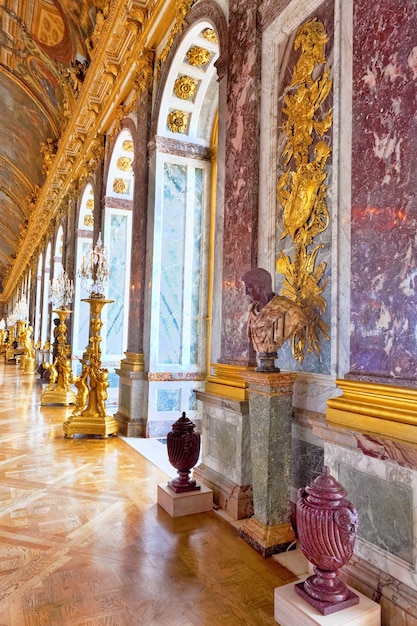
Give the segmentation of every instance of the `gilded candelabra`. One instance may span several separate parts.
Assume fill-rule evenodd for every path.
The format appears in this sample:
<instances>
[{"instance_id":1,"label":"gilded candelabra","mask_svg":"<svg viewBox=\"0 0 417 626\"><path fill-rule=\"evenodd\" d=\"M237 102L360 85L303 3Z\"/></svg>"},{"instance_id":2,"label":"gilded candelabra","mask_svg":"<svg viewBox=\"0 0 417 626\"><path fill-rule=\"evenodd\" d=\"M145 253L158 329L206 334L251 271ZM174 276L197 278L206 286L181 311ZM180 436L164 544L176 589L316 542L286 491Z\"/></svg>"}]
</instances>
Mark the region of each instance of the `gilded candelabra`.
<instances>
[{"instance_id":1,"label":"gilded candelabra","mask_svg":"<svg viewBox=\"0 0 417 626\"><path fill-rule=\"evenodd\" d=\"M0 353L1 353L5 352L6 348L6 336L7 332L5 326L5 320L1 318L0 323Z\"/></svg>"},{"instance_id":2,"label":"gilded candelabra","mask_svg":"<svg viewBox=\"0 0 417 626\"><path fill-rule=\"evenodd\" d=\"M67 332L66 319L72 311L67 307L73 298L74 288L73 284L64 270L50 283L49 292L49 300L52 304L54 308L53 313L57 314L59 319L59 324L57 328L54 332L56 350L54 350L52 363L44 362L43 366L45 370L49 371L49 382L41 398L41 405L52 404L59 404L66 405L75 404L76 398L76 394L71 388L72 373L71 366L71 347L67 342Z\"/></svg>"},{"instance_id":3,"label":"gilded candelabra","mask_svg":"<svg viewBox=\"0 0 417 626\"><path fill-rule=\"evenodd\" d=\"M72 414L64 423L63 427L65 436L71 438L76 434L99 435L104 437L118 433L118 424L114 418L106 414L106 406L108 382L108 370L102 367L101 358L101 331L103 324L101 317L101 312L105 304L113 302L102 297L91 297L81 300L90 304L90 342L86 350L85 356L82 360L82 370L80 376L74 377L73 382L78 391L76 398L75 408Z\"/></svg>"},{"instance_id":4,"label":"gilded candelabra","mask_svg":"<svg viewBox=\"0 0 417 626\"><path fill-rule=\"evenodd\" d=\"M101 356L101 330L103 325L101 314L104 305L114 301L104 298L104 292L109 274L106 249L99 234L95 247L91 250L88 262L84 256L81 269L78 274L84 287L90 290L90 297L82 300L90 305L90 325L89 342L82 360L82 370L80 376L74 377L73 382L78 391L76 398L75 408L71 416L64 422L63 427L65 436L71 438L76 434L109 436L118 433L118 423L114 418L106 414L106 405L108 384L108 370L102 367Z\"/></svg>"},{"instance_id":5,"label":"gilded candelabra","mask_svg":"<svg viewBox=\"0 0 417 626\"><path fill-rule=\"evenodd\" d=\"M67 331L66 320L68 316L72 311L66 308L54 309L53 313L58 314L60 324L57 328L57 353L52 363L44 362L42 367L50 373L49 382L44 392L41 397L41 405L52 404L57 404L68 405L76 403L76 394L71 388L72 375L71 364L71 347L67 343Z\"/></svg>"}]
</instances>

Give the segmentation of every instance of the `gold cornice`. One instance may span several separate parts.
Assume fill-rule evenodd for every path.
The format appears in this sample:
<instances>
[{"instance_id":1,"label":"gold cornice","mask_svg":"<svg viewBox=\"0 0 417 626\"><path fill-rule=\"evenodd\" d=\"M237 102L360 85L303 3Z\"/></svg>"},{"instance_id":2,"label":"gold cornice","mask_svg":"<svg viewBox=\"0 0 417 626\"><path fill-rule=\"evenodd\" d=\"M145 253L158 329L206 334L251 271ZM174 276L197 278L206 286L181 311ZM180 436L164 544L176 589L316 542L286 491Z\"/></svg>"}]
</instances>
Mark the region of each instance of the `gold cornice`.
<instances>
[{"instance_id":1,"label":"gold cornice","mask_svg":"<svg viewBox=\"0 0 417 626\"><path fill-rule=\"evenodd\" d=\"M213 375L209 375L206 380L205 391L219 396L231 398L235 400L244 401L248 400L247 384L242 376L243 373L254 369L255 368L217 363L216 363L211 366L213 370Z\"/></svg>"},{"instance_id":2,"label":"gold cornice","mask_svg":"<svg viewBox=\"0 0 417 626\"><path fill-rule=\"evenodd\" d=\"M111 4L109 15L106 19L90 65L59 142L57 151L49 171L45 184L39 192L35 208L30 219L27 235L8 277L0 302L8 301L27 267L31 257L48 232L48 225L54 220L63 197L67 194L74 181L82 177L85 169L91 142L97 135L107 133L112 126L116 112L131 96L134 86L132 75L133 59L140 59L142 52L157 47L166 31L163 26L167 24L167 28L175 17L176 7L175 1L166 2L160 1L153 5L153 13L147 15L142 25L142 31L136 35L138 29L132 28L132 16L136 15L136 9L143 7L133 0L115 0ZM114 82L106 73L110 67Z\"/></svg>"},{"instance_id":3,"label":"gold cornice","mask_svg":"<svg viewBox=\"0 0 417 626\"><path fill-rule=\"evenodd\" d=\"M383 435L395 439L400 439L417 443L417 389L351 380L337 380L336 384L343 391L343 395L327 400L326 418L328 422L352 430Z\"/></svg>"}]
</instances>

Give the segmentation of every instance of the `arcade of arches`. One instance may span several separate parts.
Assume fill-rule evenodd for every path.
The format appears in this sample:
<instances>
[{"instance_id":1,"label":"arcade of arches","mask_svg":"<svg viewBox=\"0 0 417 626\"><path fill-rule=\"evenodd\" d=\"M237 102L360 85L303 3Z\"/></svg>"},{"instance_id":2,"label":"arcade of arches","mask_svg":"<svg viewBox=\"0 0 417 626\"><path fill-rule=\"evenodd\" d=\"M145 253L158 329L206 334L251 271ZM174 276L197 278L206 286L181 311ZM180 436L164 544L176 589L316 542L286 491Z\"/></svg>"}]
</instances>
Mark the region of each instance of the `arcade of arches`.
<instances>
[{"instance_id":1,"label":"arcade of arches","mask_svg":"<svg viewBox=\"0 0 417 626\"><path fill-rule=\"evenodd\" d=\"M291 442L285 451L290 467L287 521L295 525L294 512L298 491L327 467L345 487L360 516L354 555L342 574L350 585L381 604L383 624L417 625L417 369L416 256L417 197L415 192L417 9L414 0L168 0L112 0L108 2L62 2L32 2L58 12L60 47L37 30L38 72L44 67L44 94L51 105L43 126L35 125L42 147L38 163L32 162L32 176L2 148L0 228L0 316L9 327L24 303L26 321L32 327L37 366L48 356L55 335L49 285L65 271L75 285L67 326L74 374L79 371L89 339L88 288L79 276L81 267L100 237L105 247L109 268L102 319L101 358L109 373L109 396L120 435L145 438L164 437L184 410L202 433L202 459L194 475L214 492L215 503L236 521L253 514L253 473L259 462L251 442L248 376L256 367L256 356L248 336L248 299L242 277L251 268L264 267L272 276L273 290L295 301L305 312L307 326L279 349L279 368L296 375L291 398ZM18 48L2 34L0 75ZM15 67L8 94L26 79ZM16 145L22 153L22 123L16 120ZM74 56L65 70L64 53L72 44ZM12 22L16 14L0 7ZM6 84L0 81L5 103Z\"/></svg>"}]
</instances>

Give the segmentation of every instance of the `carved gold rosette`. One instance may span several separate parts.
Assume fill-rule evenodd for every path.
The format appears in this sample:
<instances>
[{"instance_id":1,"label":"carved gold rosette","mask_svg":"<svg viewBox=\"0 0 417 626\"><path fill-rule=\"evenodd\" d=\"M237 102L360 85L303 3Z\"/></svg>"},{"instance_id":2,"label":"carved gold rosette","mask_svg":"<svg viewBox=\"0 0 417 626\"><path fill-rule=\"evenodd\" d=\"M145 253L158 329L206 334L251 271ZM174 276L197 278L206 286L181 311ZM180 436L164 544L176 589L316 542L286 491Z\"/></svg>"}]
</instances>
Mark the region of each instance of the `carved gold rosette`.
<instances>
[{"instance_id":1,"label":"carved gold rosette","mask_svg":"<svg viewBox=\"0 0 417 626\"><path fill-rule=\"evenodd\" d=\"M175 133L186 133L188 126L188 121L189 117L187 113L179 110L176 110L171 112L168 116L167 123L169 130Z\"/></svg>"},{"instance_id":2,"label":"carved gold rosette","mask_svg":"<svg viewBox=\"0 0 417 626\"><path fill-rule=\"evenodd\" d=\"M197 86L197 82L192 78L188 76L182 76L177 78L174 84L174 92L177 97L186 100L191 100L194 96L196 92Z\"/></svg>"},{"instance_id":3,"label":"carved gold rosette","mask_svg":"<svg viewBox=\"0 0 417 626\"><path fill-rule=\"evenodd\" d=\"M186 55L188 61L190 65L200 67L208 63L211 57L210 51L206 49L199 46L194 46L189 49Z\"/></svg>"},{"instance_id":4,"label":"carved gold rosette","mask_svg":"<svg viewBox=\"0 0 417 626\"><path fill-rule=\"evenodd\" d=\"M314 17L299 28L294 44L294 49L302 51L293 71L293 78L284 95L282 112L287 118L282 126L287 138L281 156L283 171L279 177L277 193L283 212L283 231L281 239L289 235L296 246L293 259L281 252L276 263L277 271L284 275L282 294L294 300L303 310L307 319L306 326L293 337L293 355L301 364L306 353L315 351L320 354L319 335L328 340L329 327L321 317L327 306L323 293L328 280L324 278L326 262L316 263L317 255L324 245L320 243L309 249L318 235L327 229L329 222L329 214L326 203L327 187L325 166L332 151L325 139L325 134L331 127L333 118L331 108L323 112L324 103L331 91L330 69L319 71L321 65L327 63L324 51L328 38L323 24Z\"/></svg>"}]
</instances>

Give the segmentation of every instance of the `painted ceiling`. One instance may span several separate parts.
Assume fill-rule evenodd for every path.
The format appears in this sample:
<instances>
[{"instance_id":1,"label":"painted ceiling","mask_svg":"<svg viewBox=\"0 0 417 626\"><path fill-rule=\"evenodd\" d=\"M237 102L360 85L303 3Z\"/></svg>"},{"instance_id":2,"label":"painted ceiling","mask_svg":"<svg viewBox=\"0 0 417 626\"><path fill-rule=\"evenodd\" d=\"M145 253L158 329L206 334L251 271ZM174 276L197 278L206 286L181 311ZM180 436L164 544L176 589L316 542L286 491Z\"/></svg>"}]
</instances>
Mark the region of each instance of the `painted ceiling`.
<instances>
[{"instance_id":1,"label":"painted ceiling","mask_svg":"<svg viewBox=\"0 0 417 626\"><path fill-rule=\"evenodd\" d=\"M0 276L0 294L6 276L12 267L28 225L32 203L46 180L48 147L57 144L67 120L69 99L74 97L76 82L74 76L89 64L89 42L94 29L97 13L106 10L107 0L16 0L12 3L7 0L0 0Z\"/></svg>"}]
</instances>

